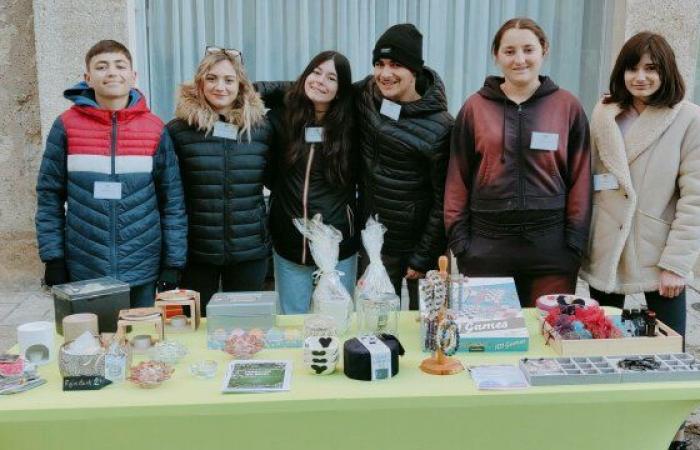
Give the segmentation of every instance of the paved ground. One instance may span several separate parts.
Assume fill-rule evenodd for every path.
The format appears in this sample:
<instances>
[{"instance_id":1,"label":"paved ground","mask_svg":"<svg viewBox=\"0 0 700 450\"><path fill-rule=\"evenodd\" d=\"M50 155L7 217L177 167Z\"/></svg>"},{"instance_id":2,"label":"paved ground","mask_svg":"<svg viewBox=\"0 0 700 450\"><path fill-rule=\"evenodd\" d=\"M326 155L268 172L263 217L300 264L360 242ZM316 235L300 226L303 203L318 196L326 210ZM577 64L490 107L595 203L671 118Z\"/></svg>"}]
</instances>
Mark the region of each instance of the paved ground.
<instances>
[{"instance_id":1,"label":"paved ground","mask_svg":"<svg viewBox=\"0 0 700 450\"><path fill-rule=\"evenodd\" d=\"M21 291L6 291L0 288L0 351L5 351L16 343L16 327L23 323L38 320L46 320L53 321L54 314L52 298L48 292L43 290L38 284ZM688 351L700 356L700 294L689 289L688 298L688 320L686 342ZM689 417L686 429L687 438L691 440L691 450L700 450L700 408L694 414ZM577 291L582 295L587 295L587 287L584 282L580 282ZM642 303L643 296L633 296L632 303Z\"/></svg>"}]
</instances>

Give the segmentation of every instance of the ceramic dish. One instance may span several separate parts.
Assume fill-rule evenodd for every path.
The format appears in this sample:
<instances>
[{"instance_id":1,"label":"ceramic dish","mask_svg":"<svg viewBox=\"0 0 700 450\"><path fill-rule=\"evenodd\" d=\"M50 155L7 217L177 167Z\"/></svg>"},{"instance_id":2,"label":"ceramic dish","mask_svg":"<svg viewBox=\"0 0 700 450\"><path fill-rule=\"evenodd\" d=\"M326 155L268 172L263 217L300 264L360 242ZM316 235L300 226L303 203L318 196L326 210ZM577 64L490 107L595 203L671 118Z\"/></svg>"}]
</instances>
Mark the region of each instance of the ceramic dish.
<instances>
[{"instance_id":1,"label":"ceramic dish","mask_svg":"<svg viewBox=\"0 0 700 450\"><path fill-rule=\"evenodd\" d=\"M144 361L135 366L130 369L130 373L129 380L141 388L154 388L160 386L162 382L169 379L174 371L174 369L169 365L163 362L150 360L151 361Z\"/></svg>"}]
</instances>

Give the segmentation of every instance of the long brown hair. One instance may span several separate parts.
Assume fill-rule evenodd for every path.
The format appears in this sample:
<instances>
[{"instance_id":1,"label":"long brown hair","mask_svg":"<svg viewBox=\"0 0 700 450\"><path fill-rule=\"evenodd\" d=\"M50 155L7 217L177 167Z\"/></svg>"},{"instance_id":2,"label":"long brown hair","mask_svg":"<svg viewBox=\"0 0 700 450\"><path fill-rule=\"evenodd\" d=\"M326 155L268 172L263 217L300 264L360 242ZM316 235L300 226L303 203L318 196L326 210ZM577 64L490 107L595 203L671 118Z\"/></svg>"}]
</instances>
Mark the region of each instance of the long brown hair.
<instances>
[{"instance_id":1,"label":"long brown hair","mask_svg":"<svg viewBox=\"0 0 700 450\"><path fill-rule=\"evenodd\" d=\"M291 168L306 151L304 127L315 123L315 111L313 103L306 95L304 87L306 79L316 67L329 60L334 62L338 80L338 90L320 124L323 128L323 144L322 149L324 157L325 176L329 183L339 183L346 186L350 181L352 174L353 128L354 130L352 83L350 64L345 56L335 51L324 51L315 56L310 62L285 96L285 111L286 139L284 161Z\"/></svg>"},{"instance_id":2,"label":"long brown hair","mask_svg":"<svg viewBox=\"0 0 700 450\"><path fill-rule=\"evenodd\" d=\"M648 54L659 75L661 84L659 88L648 100L647 105L652 106L659 106L672 107L684 99L685 91L685 84L677 66L674 51L662 35L646 31L632 36L623 46L618 56L610 76L609 95L603 99L603 103L617 103L623 108L628 108L632 105L633 97L626 87L624 78L625 71L634 69L644 54Z\"/></svg>"}]
</instances>

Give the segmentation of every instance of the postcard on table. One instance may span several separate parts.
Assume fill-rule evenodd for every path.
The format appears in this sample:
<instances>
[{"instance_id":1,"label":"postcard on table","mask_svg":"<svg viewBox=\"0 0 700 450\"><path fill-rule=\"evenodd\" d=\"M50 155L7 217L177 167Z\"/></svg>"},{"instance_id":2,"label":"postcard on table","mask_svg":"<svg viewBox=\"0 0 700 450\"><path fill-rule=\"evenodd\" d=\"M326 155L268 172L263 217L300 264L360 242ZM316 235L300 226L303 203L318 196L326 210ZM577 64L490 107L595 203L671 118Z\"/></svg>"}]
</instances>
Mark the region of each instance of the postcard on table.
<instances>
[{"instance_id":1,"label":"postcard on table","mask_svg":"<svg viewBox=\"0 0 700 450\"><path fill-rule=\"evenodd\" d=\"M234 360L229 365L224 380L222 391L224 393L248 393L265 392L288 391L290 387L292 368L292 361L254 360Z\"/></svg>"}]
</instances>

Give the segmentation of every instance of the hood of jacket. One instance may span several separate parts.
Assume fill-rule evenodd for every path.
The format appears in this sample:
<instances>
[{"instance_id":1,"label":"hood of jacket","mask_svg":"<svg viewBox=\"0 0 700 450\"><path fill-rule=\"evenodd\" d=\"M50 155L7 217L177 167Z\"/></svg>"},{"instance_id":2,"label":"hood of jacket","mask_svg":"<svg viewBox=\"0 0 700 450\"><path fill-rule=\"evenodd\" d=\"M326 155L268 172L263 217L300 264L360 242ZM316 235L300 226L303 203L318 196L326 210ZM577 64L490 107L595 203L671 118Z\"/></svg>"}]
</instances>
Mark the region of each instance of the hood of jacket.
<instances>
[{"instance_id":1,"label":"hood of jacket","mask_svg":"<svg viewBox=\"0 0 700 450\"><path fill-rule=\"evenodd\" d=\"M206 102L206 100L200 99L196 89L190 84L184 84L178 91L178 100L175 112L175 117L184 121L189 125L201 130L209 131L213 129L214 123L220 120L220 114L213 110ZM222 115L225 122L236 125L240 128L244 125L243 109L237 108L230 111ZM265 106L260 96L256 94L251 106L253 116L262 117L265 115Z\"/></svg>"},{"instance_id":2,"label":"hood of jacket","mask_svg":"<svg viewBox=\"0 0 700 450\"><path fill-rule=\"evenodd\" d=\"M108 123L111 121L111 116L115 111L104 109L97 103L94 90L85 81L81 81L70 88L64 90L64 97L74 103L73 107L82 113L89 115L101 122ZM129 100L126 108L116 111L117 117L119 121L129 120L135 116L144 113L150 112L142 93L136 89L132 88L129 94Z\"/></svg>"},{"instance_id":3,"label":"hood of jacket","mask_svg":"<svg viewBox=\"0 0 700 450\"><path fill-rule=\"evenodd\" d=\"M501 88L501 85L505 82L505 78L498 76L490 76L485 79L484 85L478 92L478 94L488 99L501 102L510 101ZM548 76L539 76L540 85L533 94L527 101L531 101L548 95L558 90L559 88Z\"/></svg>"},{"instance_id":4,"label":"hood of jacket","mask_svg":"<svg viewBox=\"0 0 700 450\"><path fill-rule=\"evenodd\" d=\"M438 74L431 68L425 66L417 82L417 89L419 94L421 94L421 98L413 102L401 103L401 117L412 117L446 111L448 107L444 84ZM368 91L376 105L380 105L384 98L372 75L370 75L363 81L369 84L369 88L366 92Z\"/></svg>"}]
</instances>

